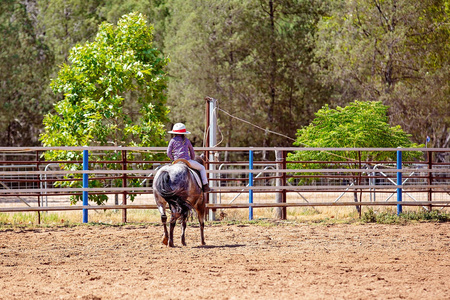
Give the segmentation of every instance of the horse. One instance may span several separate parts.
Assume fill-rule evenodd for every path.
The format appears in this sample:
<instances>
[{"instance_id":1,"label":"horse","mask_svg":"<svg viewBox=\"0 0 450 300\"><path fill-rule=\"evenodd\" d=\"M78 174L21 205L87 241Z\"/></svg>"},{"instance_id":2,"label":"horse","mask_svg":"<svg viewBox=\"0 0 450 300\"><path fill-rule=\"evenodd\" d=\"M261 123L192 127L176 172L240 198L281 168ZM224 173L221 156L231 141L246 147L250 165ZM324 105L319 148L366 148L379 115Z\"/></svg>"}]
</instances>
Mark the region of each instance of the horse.
<instances>
[{"instance_id":1,"label":"horse","mask_svg":"<svg viewBox=\"0 0 450 300\"><path fill-rule=\"evenodd\" d=\"M196 180L188 167L188 161L180 159L169 165L166 165L158 169L153 182L153 191L156 204L161 215L161 219L164 229L164 233L163 244L174 247L173 234L177 219L181 218L181 230L182 228L181 241L182 245L186 247L185 237L186 223L189 215L193 208L196 210L200 226L201 245L205 245L204 232L204 223L206 208L206 202L202 188L198 185ZM168 204L171 212L169 232L166 225L167 220L166 211L166 204ZM204 163L202 158L196 156L195 160L203 165Z\"/></svg>"}]
</instances>

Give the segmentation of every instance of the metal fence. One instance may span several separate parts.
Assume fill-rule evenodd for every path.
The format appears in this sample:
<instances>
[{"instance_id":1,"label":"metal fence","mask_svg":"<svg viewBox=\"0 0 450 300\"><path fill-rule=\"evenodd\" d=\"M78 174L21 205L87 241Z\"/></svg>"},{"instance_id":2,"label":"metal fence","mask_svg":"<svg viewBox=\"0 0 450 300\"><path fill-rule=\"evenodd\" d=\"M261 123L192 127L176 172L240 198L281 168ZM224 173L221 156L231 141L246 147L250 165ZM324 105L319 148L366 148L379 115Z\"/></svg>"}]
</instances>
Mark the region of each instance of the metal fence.
<instances>
[{"instance_id":1,"label":"metal fence","mask_svg":"<svg viewBox=\"0 0 450 300\"><path fill-rule=\"evenodd\" d=\"M287 218L286 209L290 207L309 206L357 206L397 205L400 199L402 206L422 206L429 210L435 207L448 207L450 203L450 149L431 148L426 149L354 148L303 148L222 147L218 148L195 148L197 154L204 153L206 157L214 157L206 163L212 189L209 194L207 207L210 211L210 218L214 218L215 209L240 208L248 208L250 213L254 207L278 207L280 219ZM155 169L169 161L145 160L143 153L164 153L166 148L156 147L46 147L20 148L0 148L0 212L96 209L123 209L123 222L126 222L126 209L150 209L157 207L152 204L134 204L130 200L139 195L152 195L151 184ZM399 166L397 161L332 161L322 162L312 161L304 162L288 161L287 153L296 151L389 151L393 152L412 151L419 151L423 153L424 160L410 162L404 161ZM78 204L49 206L48 199L57 197L65 199L83 196L83 192L93 195L106 195L114 199L114 205ZM78 153L89 152L88 170L83 170L83 160L47 161L43 159L43 153L50 150L71 151ZM331 200L319 201L308 198L313 194L333 195ZM318 169L303 168L295 169L294 165L307 165L312 163L320 163L322 167ZM82 174L87 175L89 184L96 182L95 187L82 188ZM104 160L104 154L111 151L119 153L116 160ZM257 194L270 195L268 200L257 201ZM296 201L289 199L292 194L298 195ZM349 200L344 200L344 195L351 195ZM70 183L70 186L60 184L64 182ZM67 170L69 164L71 169Z\"/></svg>"}]
</instances>

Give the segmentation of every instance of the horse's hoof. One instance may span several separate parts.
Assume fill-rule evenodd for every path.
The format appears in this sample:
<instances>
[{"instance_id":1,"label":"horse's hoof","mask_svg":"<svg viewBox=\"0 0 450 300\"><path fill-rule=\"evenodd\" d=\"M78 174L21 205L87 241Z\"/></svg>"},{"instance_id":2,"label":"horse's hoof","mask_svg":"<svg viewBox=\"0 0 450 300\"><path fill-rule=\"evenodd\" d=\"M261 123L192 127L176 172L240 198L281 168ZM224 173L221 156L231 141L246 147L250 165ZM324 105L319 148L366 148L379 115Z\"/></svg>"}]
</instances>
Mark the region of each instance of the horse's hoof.
<instances>
[{"instance_id":1,"label":"horse's hoof","mask_svg":"<svg viewBox=\"0 0 450 300\"><path fill-rule=\"evenodd\" d=\"M168 246L173 248L174 246L174 244L173 243L169 243L169 245Z\"/></svg>"},{"instance_id":2,"label":"horse's hoof","mask_svg":"<svg viewBox=\"0 0 450 300\"><path fill-rule=\"evenodd\" d=\"M168 244L168 238L166 237L164 237L162 243L167 246Z\"/></svg>"}]
</instances>

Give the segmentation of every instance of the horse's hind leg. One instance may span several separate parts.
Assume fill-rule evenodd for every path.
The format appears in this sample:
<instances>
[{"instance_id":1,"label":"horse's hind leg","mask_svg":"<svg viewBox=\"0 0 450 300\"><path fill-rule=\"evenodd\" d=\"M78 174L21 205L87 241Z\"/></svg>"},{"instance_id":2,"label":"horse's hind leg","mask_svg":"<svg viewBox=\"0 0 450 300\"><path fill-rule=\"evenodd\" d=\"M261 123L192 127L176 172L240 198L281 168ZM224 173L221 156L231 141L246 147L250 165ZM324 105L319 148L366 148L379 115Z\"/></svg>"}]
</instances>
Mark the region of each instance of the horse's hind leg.
<instances>
[{"instance_id":1,"label":"horse's hind leg","mask_svg":"<svg viewBox=\"0 0 450 300\"><path fill-rule=\"evenodd\" d=\"M187 217L183 216L182 218L181 225L181 231L182 229L181 238L181 242L183 246L186 246L185 237L186 225L187 221Z\"/></svg>"},{"instance_id":2,"label":"horse's hind leg","mask_svg":"<svg viewBox=\"0 0 450 300\"><path fill-rule=\"evenodd\" d=\"M201 218L199 217L200 228L201 242L202 245L206 245L204 235L204 217Z\"/></svg>"},{"instance_id":3,"label":"horse's hind leg","mask_svg":"<svg viewBox=\"0 0 450 300\"><path fill-rule=\"evenodd\" d=\"M168 232L166 222L167 224L167 216L165 210L165 209L162 205L158 205L158 209L161 215L161 221L163 225L164 233L164 237L162 243L165 245L169 244L168 243Z\"/></svg>"},{"instance_id":4,"label":"horse's hind leg","mask_svg":"<svg viewBox=\"0 0 450 300\"><path fill-rule=\"evenodd\" d=\"M164 236L163 241L162 241L164 245L168 245L168 241L169 237L168 236L168 232L166 224L167 220L167 216L164 214L165 215L161 215L161 220L163 225L164 231Z\"/></svg>"},{"instance_id":5,"label":"horse's hind leg","mask_svg":"<svg viewBox=\"0 0 450 300\"><path fill-rule=\"evenodd\" d=\"M206 202L203 202L203 205L198 205L200 206L196 209L199 222L200 232L201 241L201 245L206 245L204 235L204 225L206 209L204 203ZM205 201L204 197L203 200ZM205 197L207 196L202 196Z\"/></svg>"},{"instance_id":6,"label":"horse's hind leg","mask_svg":"<svg viewBox=\"0 0 450 300\"><path fill-rule=\"evenodd\" d=\"M174 247L173 236L173 234L177 219L179 218L179 214L175 213L172 212L172 213L169 226L169 236L168 243L169 247Z\"/></svg>"}]
</instances>

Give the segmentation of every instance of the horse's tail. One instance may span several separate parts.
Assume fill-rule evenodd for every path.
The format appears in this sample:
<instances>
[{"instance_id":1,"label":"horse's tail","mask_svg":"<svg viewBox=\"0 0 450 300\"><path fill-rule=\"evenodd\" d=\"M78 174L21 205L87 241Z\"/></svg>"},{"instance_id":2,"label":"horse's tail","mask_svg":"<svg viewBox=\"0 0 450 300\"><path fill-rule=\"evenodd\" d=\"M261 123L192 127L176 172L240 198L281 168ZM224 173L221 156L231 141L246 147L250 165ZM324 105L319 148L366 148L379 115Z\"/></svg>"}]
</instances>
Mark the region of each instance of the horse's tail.
<instances>
[{"instance_id":1,"label":"horse's tail","mask_svg":"<svg viewBox=\"0 0 450 300\"><path fill-rule=\"evenodd\" d=\"M172 212L174 212L178 213L182 215L184 219L187 219L192 209L192 207L189 202L185 201L182 197L176 195L170 198L165 198Z\"/></svg>"},{"instance_id":2,"label":"horse's tail","mask_svg":"<svg viewBox=\"0 0 450 300\"><path fill-rule=\"evenodd\" d=\"M166 201L169 205L171 210L180 214L186 217L188 217L190 210L191 212L192 206L182 198L186 198L185 191L173 187L170 178L168 171L161 171L154 184L154 187L157 191Z\"/></svg>"},{"instance_id":3,"label":"horse's tail","mask_svg":"<svg viewBox=\"0 0 450 300\"><path fill-rule=\"evenodd\" d=\"M162 170L158 176L155 180L154 185L154 187L163 198L166 198L174 196L176 192L171 185L171 182L169 174L167 171Z\"/></svg>"}]
</instances>

